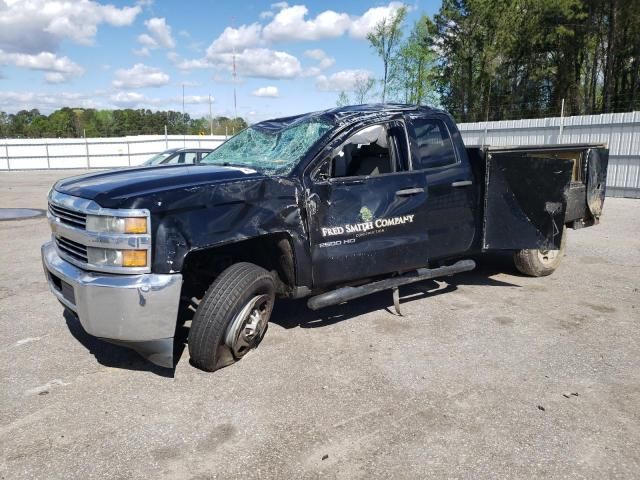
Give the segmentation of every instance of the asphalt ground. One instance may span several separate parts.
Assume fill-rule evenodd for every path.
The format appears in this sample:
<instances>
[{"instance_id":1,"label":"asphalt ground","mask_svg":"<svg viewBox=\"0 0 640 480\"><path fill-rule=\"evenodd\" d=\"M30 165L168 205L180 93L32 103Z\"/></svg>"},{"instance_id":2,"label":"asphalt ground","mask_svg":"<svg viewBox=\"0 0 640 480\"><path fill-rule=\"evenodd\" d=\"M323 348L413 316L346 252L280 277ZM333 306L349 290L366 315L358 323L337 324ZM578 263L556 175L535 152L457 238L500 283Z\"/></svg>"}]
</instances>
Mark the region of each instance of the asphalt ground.
<instances>
[{"instance_id":1,"label":"asphalt ground","mask_svg":"<svg viewBox=\"0 0 640 480\"><path fill-rule=\"evenodd\" d=\"M88 337L74 317L67 315L47 289L40 260L40 245L50 237L45 218L0 222L0 479L31 479L386 478L465 478L469 479L524 478L640 478L640 200L608 198L601 226L569 232L567 253L560 268L549 278L520 277L505 258L484 259L476 271L449 278L446 282L426 282L401 289L403 317L394 316L390 291L314 313L301 300L277 304L269 330L261 346L237 364L212 374L193 368L185 349L174 373L152 366L130 351ZM45 209L49 185L71 172L4 172L0 174L0 207Z\"/></svg>"}]
</instances>

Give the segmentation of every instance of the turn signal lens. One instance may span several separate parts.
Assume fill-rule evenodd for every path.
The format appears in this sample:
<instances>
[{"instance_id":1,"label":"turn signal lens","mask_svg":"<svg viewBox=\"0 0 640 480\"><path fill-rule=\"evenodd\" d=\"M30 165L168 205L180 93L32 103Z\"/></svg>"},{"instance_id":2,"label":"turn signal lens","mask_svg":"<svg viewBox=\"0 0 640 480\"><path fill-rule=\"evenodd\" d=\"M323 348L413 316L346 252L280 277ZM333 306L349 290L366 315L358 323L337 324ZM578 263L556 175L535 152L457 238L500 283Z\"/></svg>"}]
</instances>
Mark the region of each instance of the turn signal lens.
<instances>
[{"instance_id":1,"label":"turn signal lens","mask_svg":"<svg viewBox=\"0 0 640 480\"><path fill-rule=\"evenodd\" d=\"M125 224L124 233L131 234L143 234L147 233L147 221L146 217L130 217L125 219Z\"/></svg>"},{"instance_id":2,"label":"turn signal lens","mask_svg":"<svg viewBox=\"0 0 640 480\"><path fill-rule=\"evenodd\" d=\"M122 267L143 267L147 266L147 254L146 250L122 250Z\"/></svg>"}]
</instances>

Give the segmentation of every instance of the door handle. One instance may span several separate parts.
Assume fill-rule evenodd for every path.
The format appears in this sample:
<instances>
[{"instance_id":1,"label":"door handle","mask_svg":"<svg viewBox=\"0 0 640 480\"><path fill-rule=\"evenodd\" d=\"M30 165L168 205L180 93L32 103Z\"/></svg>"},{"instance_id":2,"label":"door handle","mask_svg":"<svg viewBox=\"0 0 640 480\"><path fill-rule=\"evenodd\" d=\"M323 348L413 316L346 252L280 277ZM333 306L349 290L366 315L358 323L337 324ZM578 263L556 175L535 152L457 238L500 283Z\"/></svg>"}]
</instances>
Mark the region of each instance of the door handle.
<instances>
[{"instance_id":1,"label":"door handle","mask_svg":"<svg viewBox=\"0 0 640 480\"><path fill-rule=\"evenodd\" d=\"M466 180L462 181L456 181L451 184L452 187L459 187L470 186L474 183L470 180Z\"/></svg>"},{"instance_id":2,"label":"door handle","mask_svg":"<svg viewBox=\"0 0 640 480\"><path fill-rule=\"evenodd\" d=\"M412 188L399 190L394 193L398 196L406 196L413 195L421 193L424 193L424 188L418 187L414 188Z\"/></svg>"}]
</instances>

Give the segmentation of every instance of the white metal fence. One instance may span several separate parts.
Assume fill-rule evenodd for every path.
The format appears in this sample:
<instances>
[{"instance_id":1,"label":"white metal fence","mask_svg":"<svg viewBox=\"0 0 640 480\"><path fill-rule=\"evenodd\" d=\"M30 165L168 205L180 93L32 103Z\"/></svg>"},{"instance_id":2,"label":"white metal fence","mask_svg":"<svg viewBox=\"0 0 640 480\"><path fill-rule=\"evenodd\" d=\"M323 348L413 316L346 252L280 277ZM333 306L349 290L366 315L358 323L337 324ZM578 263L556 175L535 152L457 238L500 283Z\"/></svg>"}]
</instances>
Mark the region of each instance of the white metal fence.
<instances>
[{"instance_id":1,"label":"white metal fence","mask_svg":"<svg viewBox=\"0 0 640 480\"><path fill-rule=\"evenodd\" d=\"M138 165L154 155L170 148L186 147L199 148L215 148L225 140L224 136L175 135L171 136L158 135L112 138L60 139L0 139L0 170L53 169L78 168L107 168Z\"/></svg>"},{"instance_id":2,"label":"white metal fence","mask_svg":"<svg viewBox=\"0 0 640 480\"><path fill-rule=\"evenodd\" d=\"M561 117L507 121L464 123L458 125L466 145L529 145L583 143L607 143L610 150L607 184L607 196L640 198L640 112L636 112L566 117L562 119Z\"/></svg>"},{"instance_id":3,"label":"white metal fence","mask_svg":"<svg viewBox=\"0 0 640 480\"><path fill-rule=\"evenodd\" d=\"M607 143L610 150L607 190L607 195L640 198L640 112L610 114L506 121L458 124L466 145L536 145L562 143ZM72 168L107 168L138 165L153 155L169 148L180 147L191 147L214 148L224 141L225 136L170 136L158 135L116 138L0 140L0 170L23 169Z\"/></svg>"}]
</instances>

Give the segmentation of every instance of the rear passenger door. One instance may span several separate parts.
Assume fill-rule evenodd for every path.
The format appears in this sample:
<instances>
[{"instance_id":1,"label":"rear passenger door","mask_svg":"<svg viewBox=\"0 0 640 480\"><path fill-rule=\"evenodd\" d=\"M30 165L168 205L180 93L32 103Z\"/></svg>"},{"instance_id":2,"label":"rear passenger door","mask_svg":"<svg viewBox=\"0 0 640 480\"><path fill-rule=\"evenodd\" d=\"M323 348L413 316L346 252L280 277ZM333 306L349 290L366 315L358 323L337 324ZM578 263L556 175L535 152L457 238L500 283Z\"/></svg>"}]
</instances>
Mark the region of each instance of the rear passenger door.
<instances>
[{"instance_id":1,"label":"rear passenger door","mask_svg":"<svg viewBox=\"0 0 640 480\"><path fill-rule=\"evenodd\" d=\"M473 175L460 134L452 120L446 115L420 115L409 115L409 128L412 153L413 169L422 173L426 181L425 225L426 233L426 254L429 259L452 257L463 254L471 247L476 232L475 217L476 192Z\"/></svg>"}]
</instances>

